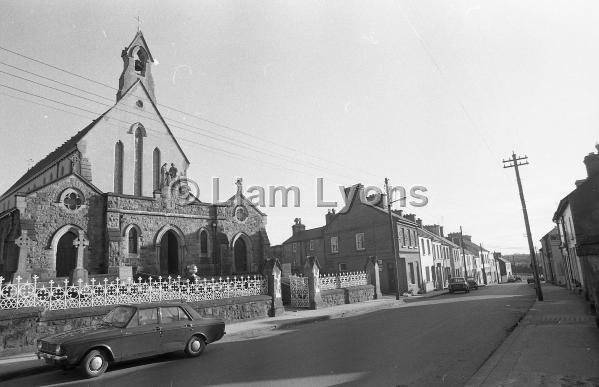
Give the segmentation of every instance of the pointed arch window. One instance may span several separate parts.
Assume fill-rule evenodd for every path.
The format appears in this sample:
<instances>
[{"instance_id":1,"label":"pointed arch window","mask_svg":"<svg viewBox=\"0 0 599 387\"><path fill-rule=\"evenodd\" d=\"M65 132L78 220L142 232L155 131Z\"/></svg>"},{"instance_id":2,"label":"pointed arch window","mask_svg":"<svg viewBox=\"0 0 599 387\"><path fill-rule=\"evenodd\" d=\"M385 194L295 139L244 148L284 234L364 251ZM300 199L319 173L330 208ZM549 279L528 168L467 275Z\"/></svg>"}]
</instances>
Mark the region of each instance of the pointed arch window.
<instances>
[{"instance_id":1,"label":"pointed arch window","mask_svg":"<svg viewBox=\"0 0 599 387\"><path fill-rule=\"evenodd\" d=\"M158 147L154 149L153 156L153 190L156 191L160 190L161 170L161 153Z\"/></svg>"},{"instance_id":2,"label":"pointed arch window","mask_svg":"<svg viewBox=\"0 0 599 387\"><path fill-rule=\"evenodd\" d=\"M135 227L131 227L129 231L128 238L128 252L131 254L137 254L138 252L138 235L137 231Z\"/></svg>"},{"instance_id":3,"label":"pointed arch window","mask_svg":"<svg viewBox=\"0 0 599 387\"><path fill-rule=\"evenodd\" d=\"M208 252L208 235L206 230L202 230L200 233L200 250L201 254L207 254Z\"/></svg>"},{"instance_id":4,"label":"pointed arch window","mask_svg":"<svg viewBox=\"0 0 599 387\"><path fill-rule=\"evenodd\" d=\"M115 150L114 173L114 192L119 194L123 194L123 161L124 147L122 142L118 141L115 145Z\"/></svg>"},{"instance_id":5,"label":"pointed arch window","mask_svg":"<svg viewBox=\"0 0 599 387\"><path fill-rule=\"evenodd\" d=\"M144 131L142 126L138 126L135 131L135 146L134 185L134 196L142 196L143 192L142 187L143 151L143 143Z\"/></svg>"},{"instance_id":6,"label":"pointed arch window","mask_svg":"<svg viewBox=\"0 0 599 387\"><path fill-rule=\"evenodd\" d=\"M145 72L147 59L147 56L144 49L141 47L139 47L135 50L134 55L134 67L135 71L138 75L145 76Z\"/></svg>"}]
</instances>

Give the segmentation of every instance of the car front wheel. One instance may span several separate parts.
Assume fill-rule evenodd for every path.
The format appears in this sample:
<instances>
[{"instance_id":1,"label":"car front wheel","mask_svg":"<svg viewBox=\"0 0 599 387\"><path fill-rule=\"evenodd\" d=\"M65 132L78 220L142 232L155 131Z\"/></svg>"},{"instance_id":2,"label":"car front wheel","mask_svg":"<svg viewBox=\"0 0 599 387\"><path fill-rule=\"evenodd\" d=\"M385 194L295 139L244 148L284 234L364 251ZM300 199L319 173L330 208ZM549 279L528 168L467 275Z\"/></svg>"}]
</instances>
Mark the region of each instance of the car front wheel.
<instances>
[{"instance_id":1,"label":"car front wheel","mask_svg":"<svg viewBox=\"0 0 599 387\"><path fill-rule=\"evenodd\" d=\"M108 367L109 363L108 357L106 355L102 350L91 350L83 359L80 365L81 370L85 377L89 378L93 378L99 376L105 372Z\"/></svg>"},{"instance_id":2,"label":"car front wheel","mask_svg":"<svg viewBox=\"0 0 599 387\"><path fill-rule=\"evenodd\" d=\"M203 337L199 336L192 336L188 342L185 349L186 354L191 357L195 357L200 355L204 350L206 346L206 343Z\"/></svg>"}]
</instances>

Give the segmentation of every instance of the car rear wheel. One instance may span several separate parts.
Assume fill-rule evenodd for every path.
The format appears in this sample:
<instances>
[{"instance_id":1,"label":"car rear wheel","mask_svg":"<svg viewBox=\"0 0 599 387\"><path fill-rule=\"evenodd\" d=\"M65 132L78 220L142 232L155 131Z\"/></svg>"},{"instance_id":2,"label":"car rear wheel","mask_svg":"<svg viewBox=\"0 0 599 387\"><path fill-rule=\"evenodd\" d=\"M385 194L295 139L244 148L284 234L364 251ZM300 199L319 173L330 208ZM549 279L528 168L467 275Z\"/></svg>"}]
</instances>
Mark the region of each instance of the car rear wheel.
<instances>
[{"instance_id":1,"label":"car rear wheel","mask_svg":"<svg viewBox=\"0 0 599 387\"><path fill-rule=\"evenodd\" d=\"M109 361L104 351L95 349L90 351L89 351L83 359L80 365L81 370L84 376L88 378L93 378L99 376L105 372L109 365Z\"/></svg>"},{"instance_id":2,"label":"car rear wheel","mask_svg":"<svg viewBox=\"0 0 599 387\"><path fill-rule=\"evenodd\" d=\"M204 350L206 346L206 343L204 338L196 335L191 337L186 346L185 351L188 356L193 357L199 356Z\"/></svg>"}]
</instances>

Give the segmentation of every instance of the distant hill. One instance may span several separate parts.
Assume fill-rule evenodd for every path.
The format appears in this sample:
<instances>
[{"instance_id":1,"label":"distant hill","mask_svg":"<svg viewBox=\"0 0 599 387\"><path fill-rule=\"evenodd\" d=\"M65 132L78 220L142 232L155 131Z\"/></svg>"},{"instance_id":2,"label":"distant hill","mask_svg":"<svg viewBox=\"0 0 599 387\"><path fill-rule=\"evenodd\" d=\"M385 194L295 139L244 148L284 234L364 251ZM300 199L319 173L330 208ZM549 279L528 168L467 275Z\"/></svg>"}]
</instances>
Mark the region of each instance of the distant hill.
<instances>
[{"instance_id":1,"label":"distant hill","mask_svg":"<svg viewBox=\"0 0 599 387\"><path fill-rule=\"evenodd\" d=\"M531 261L530 254L513 254L509 255L504 255L503 258L506 259L515 266L512 269L514 273L531 273L532 271L530 267Z\"/></svg>"}]
</instances>

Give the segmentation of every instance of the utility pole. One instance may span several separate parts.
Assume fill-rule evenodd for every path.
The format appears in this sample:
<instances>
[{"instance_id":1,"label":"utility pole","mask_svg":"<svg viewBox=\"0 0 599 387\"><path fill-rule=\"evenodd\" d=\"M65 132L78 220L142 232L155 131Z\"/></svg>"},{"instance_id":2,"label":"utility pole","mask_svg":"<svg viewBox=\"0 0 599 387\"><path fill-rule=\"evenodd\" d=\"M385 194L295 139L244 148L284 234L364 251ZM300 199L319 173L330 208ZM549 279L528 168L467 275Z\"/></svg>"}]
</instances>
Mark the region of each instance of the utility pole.
<instances>
[{"instance_id":1,"label":"utility pole","mask_svg":"<svg viewBox=\"0 0 599 387\"><path fill-rule=\"evenodd\" d=\"M514 255L512 255L512 275L516 276L515 267L514 259Z\"/></svg>"},{"instance_id":2,"label":"utility pole","mask_svg":"<svg viewBox=\"0 0 599 387\"><path fill-rule=\"evenodd\" d=\"M460 226L460 246L462 251L462 255L464 268L464 278L466 278L468 277L466 261L465 252L463 242L463 235L462 226Z\"/></svg>"},{"instance_id":3,"label":"utility pole","mask_svg":"<svg viewBox=\"0 0 599 387\"><path fill-rule=\"evenodd\" d=\"M387 198L387 207L389 219L390 229L391 236L392 242L393 255L395 264L395 270L396 296L396 300L400 300L399 268L398 263L398 257L396 245L396 239L393 225L393 221L391 209L391 203L392 203L389 191L389 183L388 178L385 178L385 187Z\"/></svg>"},{"instance_id":4,"label":"utility pole","mask_svg":"<svg viewBox=\"0 0 599 387\"><path fill-rule=\"evenodd\" d=\"M503 160L504 165L503 168L514 168L516 176L522 208L523 214L527 235L529 250L535 283L537 297L539 301L543 301L543 295L541 287L535 252L531 234L527 210L518 167L521 166L528 165L527 156L521 157L516 156L514 151L511 159Z\"/></svg>"}]
</instances>

